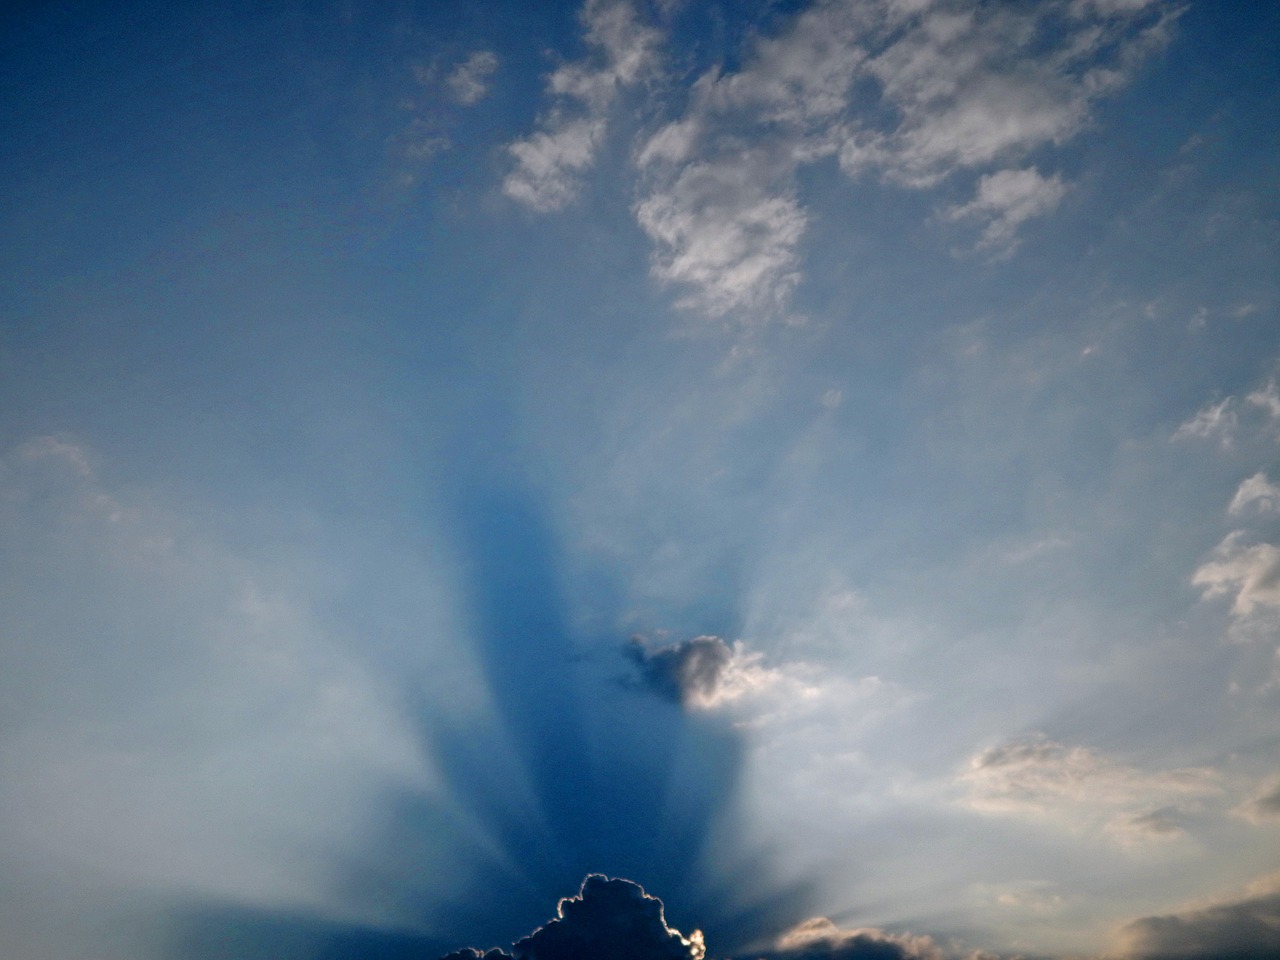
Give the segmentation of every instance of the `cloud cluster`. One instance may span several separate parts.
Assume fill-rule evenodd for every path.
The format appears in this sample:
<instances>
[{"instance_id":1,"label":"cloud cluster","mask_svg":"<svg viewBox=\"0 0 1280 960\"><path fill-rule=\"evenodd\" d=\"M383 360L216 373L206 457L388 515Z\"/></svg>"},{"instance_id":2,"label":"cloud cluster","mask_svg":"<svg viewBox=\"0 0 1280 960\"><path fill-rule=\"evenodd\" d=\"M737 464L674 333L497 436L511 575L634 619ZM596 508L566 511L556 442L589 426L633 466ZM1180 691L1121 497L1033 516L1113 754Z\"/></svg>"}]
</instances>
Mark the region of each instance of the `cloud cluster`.
<instances>
[{"instance_id":1,"label":"cloud cluster","mask_svg":"<svg viewBox=\"0 0 1280 960\"><path fill-rule=\"evenodd\" d=\"M1219 775L1208 767L1148 772L1120 762L1082 746L1069 746L1038 736L993 747L974 756L959 780L967 791L966 803L973 809L988 813L1031 816L1056 820L1108 834L1122 841L1161 839L1184 835L1184 815L1203 798L1220 792Z\"/></svg>"},{"instance_id":2,"label":"cloud cluster","mask_svg":"<svg viewBox=\"0 0 1280 960\"><path fill-rule=\"evenodd\" d=\"M1055 209L1067 190L1061 176L1025 164L1031 152L1063 144L1086 126L1095 102L1127 82L1143 59L1166 43L1180 7L1171 0L1048 0L1032 4L976 4L954 0L816 0L777 35L760 37L737 72L713 68L695 80L680 113L640 140L634 156L641 183L635 218L654 244L653 276L684 291L679 304L711 316L779 314L799 279L799 247L810 218L798 195L797 173L802 166L833 157L849 177L872 176L906 189L928 189L959 173L976 177L972 199L943 209L943 219L976 225L979 249L998 257L1013 251L1022 225ZM571 201L605 134L607 111L617 92L656 67L660 32L640 23L635 8L622 0L589 0L581 13L592 63L566 65L552 74L547 90L557 101L537 133L510 145L517 166L504 183L505 193L536 210L556 210Z\"/></svg>"},{"instance_id":3,"label":"cloud cluster","mask_svg":"<svg viewBox=\"0 0 1280 960\"><path fill-rule=\"evenodd\" d=\"M508 146L516 165L503 181L504 194L534 210L547 213L564 207L575 198L582 174L592 166L607 129L609 110L621 89L634 85L651 70L661 36L657 30L642 23L629 0L587 0L581 13L585 42L591 52L584 61L562 65L548 77L547 90L555 104L541 119L539 131Z\"/></svg>"},{"instance_id":4,"label":"cloud cluster","mask_svg":"<svg viewBox=\"0 0 1280 960\"><path fill-rule=\"evenodd\" d=\"M623 879L612 879L593 873L585 878L577 896L562 899L557 906L556 918L513 945L511 954L495 949L484 955L485 960L701 960L706 955L701 933L695 930L688 938L666 924L662 901L646 894L639 884ZM443 960L474 960L481 956L478 951L468 949L447 955Z\"/></svg>"},{"instance_id":5,"label":"cloud cluster","mask_svg":"<svg viewBox=\"0 0 1280 960\"><path fill-rule=\"evenodd\" d=\"M1121 955L1136 960L1265 960L1280 955L1280 875L1259 880L1243 897L1173 914L1146 917L1130 923L1120 932Z\"/></svg>"}]
</instances>

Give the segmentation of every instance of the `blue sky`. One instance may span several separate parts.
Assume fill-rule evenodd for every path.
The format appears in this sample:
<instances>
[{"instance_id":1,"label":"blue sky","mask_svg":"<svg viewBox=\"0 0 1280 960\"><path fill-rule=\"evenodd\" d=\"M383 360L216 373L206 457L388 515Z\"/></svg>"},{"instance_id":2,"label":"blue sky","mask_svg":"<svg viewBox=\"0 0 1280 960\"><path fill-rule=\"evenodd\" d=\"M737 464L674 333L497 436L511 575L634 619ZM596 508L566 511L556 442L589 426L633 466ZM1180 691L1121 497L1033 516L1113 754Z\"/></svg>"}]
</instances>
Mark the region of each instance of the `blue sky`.
<instances>
[{"instance_id":1,"label":"blue sky","mask_svg":"<svg viewBox=\"0 0 1280 960\"><path fill-rule=\"evenodd\" d=\"M589 0L585 3L32 4L6 16L0 39L0 704L0 923L15 960L398 956L513 943L594 871L642 882L681 930L704 929L710 957L779 951L806 918L924 938L949 955L1210 956L1258 937L1280 910L1280 111L1280 13L1237 0L851 0L809 3Z\"/></svg>"}]
</instances>

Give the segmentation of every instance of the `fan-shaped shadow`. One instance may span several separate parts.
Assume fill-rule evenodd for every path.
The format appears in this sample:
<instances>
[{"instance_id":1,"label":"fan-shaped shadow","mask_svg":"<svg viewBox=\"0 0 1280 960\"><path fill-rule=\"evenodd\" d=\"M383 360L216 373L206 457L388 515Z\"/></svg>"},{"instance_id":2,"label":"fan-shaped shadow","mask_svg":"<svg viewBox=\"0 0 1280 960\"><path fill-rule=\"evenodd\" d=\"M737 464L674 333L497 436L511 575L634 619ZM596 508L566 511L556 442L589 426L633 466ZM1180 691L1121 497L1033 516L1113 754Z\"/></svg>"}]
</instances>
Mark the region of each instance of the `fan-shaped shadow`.
<instances>
[{"instance_id":1,"label":"fan-shaped shadow","mask_svg":"<svg viewBox=\"0 0 1280 960\"><path fill-rule=\"evenodd\" d=\"M208 903L182 913L171 956L201 960L275 956L310 960L433 955L443 947L507 945L547 920L558 898L572 894L589 871L628 877L665 901L672 924L703 928L718 951L731 949L803 916L808 890L770 885L765 857L730 847L745 746L737 731L713 717L690 715L676 705L617 681L625 660L582 656L560 593L558 547L533 496L516 489L469 490L453 508L458 559L465 571L472 632L493 709L493 722L482 728L458 729L448 704L432 702L407 682L405 696L421 747L446 784L446 795L427 796L402 788L389 788L381 800L377 828L361 845L357 856L334 863L334 892L344 902L366 905L433 935L419 937ZM709 857L734 865L732 871L704 869Z\"/></svg>"}]
</instances>

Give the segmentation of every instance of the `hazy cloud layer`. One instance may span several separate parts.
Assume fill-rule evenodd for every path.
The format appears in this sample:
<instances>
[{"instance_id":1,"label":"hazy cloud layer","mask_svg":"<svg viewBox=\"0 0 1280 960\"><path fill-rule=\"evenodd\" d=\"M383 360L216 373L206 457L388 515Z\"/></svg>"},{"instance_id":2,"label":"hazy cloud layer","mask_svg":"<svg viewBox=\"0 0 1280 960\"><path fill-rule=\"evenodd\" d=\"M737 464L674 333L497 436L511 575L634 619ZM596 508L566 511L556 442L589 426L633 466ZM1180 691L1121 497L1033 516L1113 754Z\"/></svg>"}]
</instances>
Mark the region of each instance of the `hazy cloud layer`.
<instances>
[{"instance_id":1,"label":"hazy cloud layer","mask_svg":"<svg viewBox=\"0 0 1280 960\"><path fill-rule=\"evenodd\" d=\"M1076 829L1102 830L1120 840L1156 839L1183 835L1181 818L1184 807L1193 809L1201 799L1221 791L1218 773L1208 768L1198 768L1167 771L1146 771L1125 764L1082 746L1068 746L1040 736L991 748L975 756L959 779L969 792L966 801L972 808L986 813L1040 817L1069 824Z\"/></svg>"}]
</instances>

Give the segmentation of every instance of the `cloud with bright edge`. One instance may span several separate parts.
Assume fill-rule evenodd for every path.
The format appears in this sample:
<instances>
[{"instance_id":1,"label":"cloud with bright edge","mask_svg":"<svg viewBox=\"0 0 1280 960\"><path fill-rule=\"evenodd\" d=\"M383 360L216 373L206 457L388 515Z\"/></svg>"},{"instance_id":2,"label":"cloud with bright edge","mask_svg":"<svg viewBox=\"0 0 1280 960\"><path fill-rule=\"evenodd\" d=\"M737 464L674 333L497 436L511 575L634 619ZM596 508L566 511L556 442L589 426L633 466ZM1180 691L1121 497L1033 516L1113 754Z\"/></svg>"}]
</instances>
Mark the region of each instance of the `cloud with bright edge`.
<instances>
[{"instance_id":1,"label":"cloud with bright edge","mask_svg":"<svg viewBox=\"0 0 1280 960\"><path fill-rule=\"evenodd\" d=\"M1125 926L1117 938L1120 955L1135 960L1265 960L1280 955L1280 874L1256 880L1241 896L1187 909L1179 913L1141 918Z\"/></svg>"}]
</instances>

